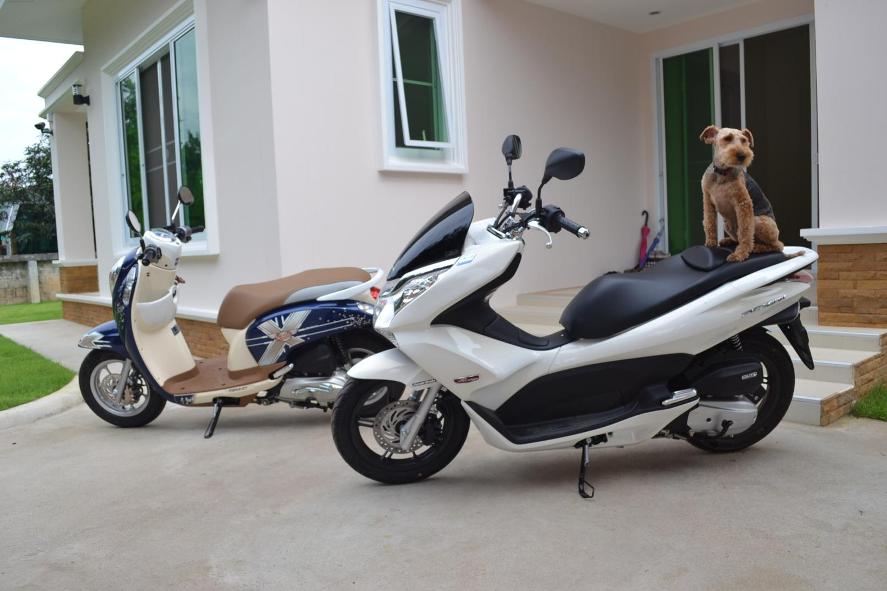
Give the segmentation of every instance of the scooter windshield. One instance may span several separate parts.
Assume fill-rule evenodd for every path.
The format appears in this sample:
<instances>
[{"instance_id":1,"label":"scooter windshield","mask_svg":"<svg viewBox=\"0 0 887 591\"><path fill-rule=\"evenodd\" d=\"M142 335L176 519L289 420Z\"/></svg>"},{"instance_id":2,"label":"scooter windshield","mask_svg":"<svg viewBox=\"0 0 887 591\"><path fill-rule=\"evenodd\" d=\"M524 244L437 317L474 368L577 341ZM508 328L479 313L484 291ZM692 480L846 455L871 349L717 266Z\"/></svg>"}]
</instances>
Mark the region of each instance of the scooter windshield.
<instances>
[{"instance_id":1,"label":"scooter windshield","mask_svg":"<svg viewBox=\"0 0 887 591\"><path fill-rule=\"evenodd\" d=\"M388 281L398 279L408 272L428 265L460 256L474 215L474 205L468 192L463 192L449 203L440 211L417 233L389 270Z\"/></svg>"}]
</instances>

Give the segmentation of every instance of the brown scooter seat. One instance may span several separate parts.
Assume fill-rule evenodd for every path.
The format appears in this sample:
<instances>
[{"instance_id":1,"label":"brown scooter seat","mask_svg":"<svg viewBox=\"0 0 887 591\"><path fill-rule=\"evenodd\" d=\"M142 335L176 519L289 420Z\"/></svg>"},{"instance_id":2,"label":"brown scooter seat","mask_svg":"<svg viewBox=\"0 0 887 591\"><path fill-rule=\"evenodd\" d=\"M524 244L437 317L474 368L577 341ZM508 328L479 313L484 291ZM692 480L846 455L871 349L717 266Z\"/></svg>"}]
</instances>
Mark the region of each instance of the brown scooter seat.
<instances>
[{"instance_id":1,"label":"brown scooter seat","mask_svg":"<svg viewBox=\"0 0 887 591\"><path fill-rule=\"evenodd\" d=\"M219 310L217 323L221 328L244 329L256 318L265 312L284 305L310 300L366 282L371 278L369 273L360 268L348 267L338 267L307 270L297 274L266 282L234 286L228 293L224 299Z\"/></svg>"},{"instance_id":2,"label":"brown scooter seat","mask_svg":"<svg viewBox=\"0 0 887 591\"><path fill-rule=\"evenodd\" d=\"M197 360L195 367L188 371L170 378L163 384L163 389L170 394L177 395L192 394L232 388L255 383L268 379L271 374L287 364L281 363L251 368L239 371L232 371L228 369L226 356L204 360Z\"/></svg>"}]
</instances>

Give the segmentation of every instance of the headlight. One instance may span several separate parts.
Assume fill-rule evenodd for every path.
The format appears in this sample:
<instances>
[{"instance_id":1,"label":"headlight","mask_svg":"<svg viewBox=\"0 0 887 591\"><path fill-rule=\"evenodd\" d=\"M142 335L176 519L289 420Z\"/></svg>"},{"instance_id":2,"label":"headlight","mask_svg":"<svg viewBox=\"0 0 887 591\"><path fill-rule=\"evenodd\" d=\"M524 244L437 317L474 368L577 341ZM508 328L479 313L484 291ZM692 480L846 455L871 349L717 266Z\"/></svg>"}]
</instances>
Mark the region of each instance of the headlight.
<instances>
[{"instance_id":1,"label":"headlight","mask_svg":"<svg viewBox=\"0 0 887 591\"><path fill-rule=\"evenodd\" d=\"M401 280L392 281L387 284L377 300L373 317L377 317L383 308L390 303L394 304L392 309L395 314L410 303L414 301L435 284L439 277L451 267L447 266L410 278L405 281Z\"/></svg>"},{"instance_id":2,"label":"headlight","mask_svg":"<svg viewBox=\"0 0 887 591\"><path fill-rule=\"evenodd\" d=\"M128 306L130 302L132 294L133 287L136 277L136 270L139 265L134 265L130 270L125 279L125 283L123 287L122 296L123 303Z\"/></svg>"},{"instance_id":3,"label":"headlight","mask_svg":"<svg viewBox=\"0 0 887 591\"><path fill-rule=\"evenodd\" d=\"M125 256L121 256L115 263L112 267L109 273L109 281L110 289L113 290L125 259Z\"/></svg>"}]
</instances>

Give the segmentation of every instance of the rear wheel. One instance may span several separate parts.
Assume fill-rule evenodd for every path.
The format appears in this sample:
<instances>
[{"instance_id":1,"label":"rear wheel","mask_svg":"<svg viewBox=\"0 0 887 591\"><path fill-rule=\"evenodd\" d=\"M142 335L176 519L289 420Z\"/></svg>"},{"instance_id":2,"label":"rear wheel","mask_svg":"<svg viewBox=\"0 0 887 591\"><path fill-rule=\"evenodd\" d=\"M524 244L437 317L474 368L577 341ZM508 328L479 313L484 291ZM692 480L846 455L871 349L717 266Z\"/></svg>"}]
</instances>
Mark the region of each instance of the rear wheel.
<instances>
[{"instance_id":1,"label":"rear wheel","mask_svg":"<svg viewBox=\"0 0 887 591\"><path fill-rule=\"evenodd\" d=\"M162 412L166 402L160 395L152 391L136 368L132 366L126 386L118 399L112 393L124 369L125 359L112 351L94 350L87 355L79 370L79 383L82 396L85 402L95 414L104 420L119 427L141 427L150 423Z\"/></svg>"},{"instance_id":2,"label":"rear wheel","mask_svg":"<svg viewBox=\"0 0 887 591\"><path fill-rule=\"evenodd\" d=\"M746 430L733 436L725 437L714 437L702 434L696 434L689 438L689 443L700 449L716 453L733 452L747 448L761 440L775 428L785 415L792 401L795 381L793 364L786 350L778 340L764 332L745 333L741 338L742 352L758 359L763 367L764 377L761 388L750 398L758 407L757 418L754 424Z\"/></svg>"},{"instance_id":3,"label":"rear wheel","mask_svg":"<svg viewBox=\"0 0 887 591\"><path fill-rule=\"evenodd\" d=\"M406 451L400 448L400 427L414 415L419 406L419 402L403 396L405 389L403 384L395 382L364 380L350 380L341 393L332 413L332 431L335 444L341 456L353 469L371 479L387 484L401 484L422 480L441 470L452 461L463 445L469 429L469 419L456 396L443 390L439 393L412 446ZM384 404L367 405L366 401L380 396Z\"/></svg>"}]
</instances>

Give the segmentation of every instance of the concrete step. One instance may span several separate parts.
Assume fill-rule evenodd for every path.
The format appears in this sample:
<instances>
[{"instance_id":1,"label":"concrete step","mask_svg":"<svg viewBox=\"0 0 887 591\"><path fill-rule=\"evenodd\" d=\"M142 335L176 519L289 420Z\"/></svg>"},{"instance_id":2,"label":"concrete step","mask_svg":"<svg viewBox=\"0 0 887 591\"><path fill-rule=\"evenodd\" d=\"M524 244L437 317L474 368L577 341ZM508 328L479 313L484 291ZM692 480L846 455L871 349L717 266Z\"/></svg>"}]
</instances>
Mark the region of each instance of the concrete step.
<instances>
[{"instance_id":1,"label":"concrete step","mask_svg":"<svg viewBox=\"0 0 887 591\"><path fill-rule=\"evenodd\" d=\"M562 309L574 298L581 288L576 287L523 294L518 295L517 300L518 306L546 306L557 307Z\"/></svg>"},{"instance_id":2,"label":"concrete step","mask_svg":"<svg viewBox=\"0 0 887 591\"><path fill-rule=\"evenodd\" d=\"M854 383L854 366L870 358L876 354L871 352L818 347L811 347L815 368L811 370L804 366L793 349L787 346L788 352L793 362L796 378L838 383Z\"/></svg>"},{"instance_id":3,"label":"concrete step","mask_svg":"<svg viewBox=\"0 0 887 591\"><path fill-rule=\"evenodd\" d=\"M559 327L559 321L562 311L562 307L542 305L516 305L518 306L496 307L497 311L509 321L520 326L525 324L546 326L551 327Z\"/></svg>"},{"instance_id":4,"label":"concrete step","mask_svg":"<svg viewBox=\"0 0 887 591\"><path fill-rule=\"evenodd\" d=\"M880 343L881 336L885 331L848 327L826 327L813 324L805 325L812 347L816 347L832 349L841 349L879 353L881 348ZM788 344L781 330L774 328L770 333L783 343Z\"/></svg>"},{"instance_id":5,"label":"concrete step","mask_svg":"<svg viewBox=\"0 0 887 591\"><path fill-rule=\"evenodd\" d=\"M825 401L833 397L839 396L852 390L854 386L850 383L827 382L805 379L796 379L794 394L791 405L785 417L787 421L817 426L821 425L822 407Z\"/></svg>"}]
</instances>

